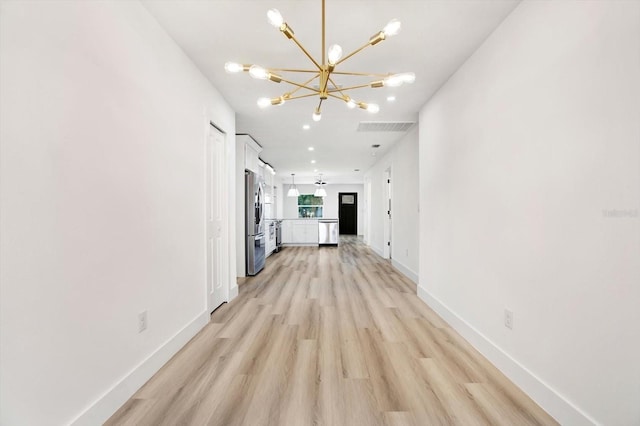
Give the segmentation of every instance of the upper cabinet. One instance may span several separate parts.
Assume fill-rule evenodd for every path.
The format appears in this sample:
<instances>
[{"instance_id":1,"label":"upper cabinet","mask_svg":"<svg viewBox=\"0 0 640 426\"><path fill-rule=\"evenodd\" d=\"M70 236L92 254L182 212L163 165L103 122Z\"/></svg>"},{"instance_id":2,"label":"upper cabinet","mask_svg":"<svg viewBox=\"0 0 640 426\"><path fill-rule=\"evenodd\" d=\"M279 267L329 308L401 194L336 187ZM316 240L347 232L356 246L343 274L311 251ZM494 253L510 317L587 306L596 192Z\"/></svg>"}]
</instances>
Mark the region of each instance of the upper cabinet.
<instances>
[{"instance_id":1,"label":"upper cabinet","mask_svg":"<svg viewBox=\"0 0 640 426\"><path fill-rule=\"evenodd\" d=\"M238 141L244 144L245 163L245 169L252 171L263 176L264 176L264 167L261 169L260 164L259 155L262 150L262 148L251 136L247 135L236 135L237 141Z\"/></svg>"},{"instance_id":2,"label":"upper cabinet","mask_svg":"<svg viewBox=\"0 0 640 426\"><path fill-rule=\"evenodd\" d=\"M243 164L245 170L249 170L259 175L264 181L265 218L271 219L276 217L276 200L277 198L275 184L275 173L271 166L265 163L259 158L262 148L250 135L244 134L238 134L236 136L237 150L236 152L239 169Z\"/></svg>"},{"instance_id":3,"label":"upper cabinet","mask_svg":"<svg viewBox=\"0 0 640 426\"><path fill-rule=\"evenodd\" d=\"M245 148L245 169L250 170L260 175L259 158L259 151L252 146L246 143Z\"/></svg>"}]
</instances>

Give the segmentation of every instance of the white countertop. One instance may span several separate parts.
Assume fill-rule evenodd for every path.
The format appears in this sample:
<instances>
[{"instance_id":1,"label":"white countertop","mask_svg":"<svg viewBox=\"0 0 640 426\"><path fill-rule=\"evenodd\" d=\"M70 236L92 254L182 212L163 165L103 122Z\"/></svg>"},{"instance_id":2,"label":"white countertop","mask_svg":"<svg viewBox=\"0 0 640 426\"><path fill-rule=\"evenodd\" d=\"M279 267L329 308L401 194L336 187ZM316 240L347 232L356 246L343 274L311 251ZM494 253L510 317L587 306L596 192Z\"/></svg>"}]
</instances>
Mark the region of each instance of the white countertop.
<instances>
[{"instance_id":1,"label":"white countertop","mask_svg":"<svg viewBox=\"0 0 640 426\"><path fill-rule=\"evenodd\" d=\"M324 218L292 218L272 219L265 219L268 221L284 220L289 221L310 221L325 220L338 221L338 218L326 218L322 217Z\"/></svg>"}]
</instances>

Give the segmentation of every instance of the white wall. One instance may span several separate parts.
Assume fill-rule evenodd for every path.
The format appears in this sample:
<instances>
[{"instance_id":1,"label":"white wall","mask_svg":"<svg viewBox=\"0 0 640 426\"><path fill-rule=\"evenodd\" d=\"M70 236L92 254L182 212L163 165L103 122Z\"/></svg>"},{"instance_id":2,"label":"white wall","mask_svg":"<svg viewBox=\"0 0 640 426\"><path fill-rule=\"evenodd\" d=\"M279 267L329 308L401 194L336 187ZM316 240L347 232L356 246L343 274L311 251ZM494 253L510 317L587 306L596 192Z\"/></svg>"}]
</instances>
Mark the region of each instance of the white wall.
<instances>
[{"instance_id":1,"label":"white wall","mask_svg":"<svg viewBox=\"0 0 640 426\"><path fill-rule=\"evenodd\" d=\"M419 246L418 235L419 222L418 159L418 125L407 132L405 136L395 144L389 153L379 160L365 174L365 186L371 185L371 193L368 202L370 209L368 220L367 242L373 250L383 256L385 241L385 224L387 217L386 170L391 169L392 177L391 181L392 207L391 254L393 264L410 278L417 282L419 270L418 259Z\"/></svg>"},{"instance_id":2,"label":"white wall","mask_svg":"<svg viewBox=\"0 0 640 426\"><path fill-rule=\"evenodd\" d=\"M420 116L420 294L507 374L563 424L640 425L640 217L640 2L631 1L565 1L524 1L424 107ZM506 307L514 312L513 331L503 326L503 312ZM623 211L615 216L606 211Z\"/></svg>"},{"instance_id":3,"label":"white wall","mask_svg":"<svg viewBox=\"0 0 640 426\"><path fill-rule=\"evenodd\" d=\"M207 322L205 272L205 136L209 119L225 130L232 146L235 142L235 113L139 2L24 1L0 3L0 135L2 155L0 166L1 293L0 304L0 424L11 425L77 424L100 424L118 408L150 375ZM138 335L137 314L148 310L148 330ZM232 218L235 191L231 191L229 202ZM228 160L232 162L235 154L230 150Z\"/></svg>"},{"instance_id":4,"label":"white wall","mask_svg":"<svg viewBox=\"0 0 640 426\"><path fill-rule=\"evenodd\" d=\"M324 199L324 203L323 214L325 218L338 218L338 194L341 192L356 192L358 195L358 210L357 215L358 227L358 235L364 234L364 213L365 209L364 196L364 186L361 184L324 184L327 195ZM286 197L290 182L284 182L282 191L283 197L283 212L281 218L298 218L297 197ZM300 194L313 194L317 188L312 184L297 184Z\"/></svg>"}]
</instances>

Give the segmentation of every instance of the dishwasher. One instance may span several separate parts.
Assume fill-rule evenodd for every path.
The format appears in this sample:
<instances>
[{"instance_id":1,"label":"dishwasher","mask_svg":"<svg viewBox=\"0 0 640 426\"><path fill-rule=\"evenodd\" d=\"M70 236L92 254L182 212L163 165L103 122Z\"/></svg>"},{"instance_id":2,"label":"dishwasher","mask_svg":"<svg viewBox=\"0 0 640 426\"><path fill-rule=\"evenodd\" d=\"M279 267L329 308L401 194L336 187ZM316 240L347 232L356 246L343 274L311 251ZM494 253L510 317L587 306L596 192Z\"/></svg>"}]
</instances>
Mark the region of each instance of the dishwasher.
<instances>
[{"instance_id":1,"label":"dishwasher","mask_svg":"<svg viewBox=\"0 0 640 426\"><path fill-rule=\"evenodd\" d=\"M337 246L339 237L339 224L337 219L322 219L318 221L318 229L319 245L333 245Z\"/></svg>"}]
</instances>

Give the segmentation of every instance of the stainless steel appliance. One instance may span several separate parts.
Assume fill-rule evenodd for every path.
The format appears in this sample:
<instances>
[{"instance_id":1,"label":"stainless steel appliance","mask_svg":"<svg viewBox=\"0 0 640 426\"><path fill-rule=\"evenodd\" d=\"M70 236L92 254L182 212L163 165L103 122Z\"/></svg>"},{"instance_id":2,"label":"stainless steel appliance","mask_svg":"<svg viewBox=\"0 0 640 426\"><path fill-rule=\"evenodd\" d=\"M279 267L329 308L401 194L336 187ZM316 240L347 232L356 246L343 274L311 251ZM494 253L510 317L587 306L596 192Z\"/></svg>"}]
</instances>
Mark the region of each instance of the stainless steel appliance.
<instances>
[{"instance_id":1,"label":"stainless steel appliance","mask_svg":"<svg viewBox=\"0 0 640 426\"><path fill-rule=\"evenodd\" d=\"M279 221L275 221L275 233L276 233L275 237L276 241L275 252L279 252L282 248L282 228L281 230L282 224L282 220L277 220Z\"/></svg>"},{"instance_id":2,"label":"stainless steel appliance","mask_svg":"<svg viewBox=\"0 0 640 426\"><path fill-rule=\"evenodd\" d=\"M246 198L245 203L246 207L245 211L246 235L246 272L248 276L256 275L259 271L263 269L265 262L265 251L264 202L264 181L256 173L247 170L245 173L245 190Z\"/></svg>"},{"instance_id":3,"label":"stainless steel appliance","mask_svg":"<svg viewBox=\"0 0 640 426\"><path fill-rule=\"evenodd\" d=\"M338 220L334 219L322 219L318 221L318 227L319 245L338 245L339 231L339 225Z\"/></svg>"}]
</instances>

